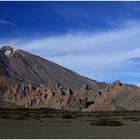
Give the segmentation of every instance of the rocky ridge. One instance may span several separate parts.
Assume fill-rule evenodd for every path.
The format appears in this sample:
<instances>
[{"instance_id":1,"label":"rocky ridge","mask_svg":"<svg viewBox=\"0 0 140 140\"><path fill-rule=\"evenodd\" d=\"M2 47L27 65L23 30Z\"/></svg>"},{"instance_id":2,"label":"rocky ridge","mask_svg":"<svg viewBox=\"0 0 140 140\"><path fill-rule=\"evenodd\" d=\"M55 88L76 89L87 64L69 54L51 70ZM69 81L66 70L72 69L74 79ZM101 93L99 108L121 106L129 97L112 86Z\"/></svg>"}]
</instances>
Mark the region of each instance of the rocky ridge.
<instances>
[{"instance_id":1,"label":"rocky ridge","mask_svg":"<svg viewBox=\"0 0 140 140\"><path fill-rule=\"evenodd\" d=\"M80 110L88 112L89 111L105 111L126 110L131 110L131 108L122 104L125 104L131 106L131 99L129 100L125 99L123 102L121 98L117 98L123 94L124 93L125 94L127 93L131 94L131 90L138 90L138 95L134 98L137 99L137 96L140 96L140 91L139 87L133 85L123 84L119 81L116 81L111 84L107 84L109 85L106 87L106 89L95 92L87 85L86 84L78 90L73 92L70 88L66 88L61 85L58 81L54 80L49 83L53 83L52 85L50 84L44 86L40 85L36 87L31 84L32 83L25 82L17 84L11 85L9 89L5 91L2 97L3 101L12 103L20 107L27 108L50 108L68 110ZM132 104L134 105L135 104L139 104L136 102ZM140 109L138 108L133 108L136 109Z\"/></svg>"}]
</instances>

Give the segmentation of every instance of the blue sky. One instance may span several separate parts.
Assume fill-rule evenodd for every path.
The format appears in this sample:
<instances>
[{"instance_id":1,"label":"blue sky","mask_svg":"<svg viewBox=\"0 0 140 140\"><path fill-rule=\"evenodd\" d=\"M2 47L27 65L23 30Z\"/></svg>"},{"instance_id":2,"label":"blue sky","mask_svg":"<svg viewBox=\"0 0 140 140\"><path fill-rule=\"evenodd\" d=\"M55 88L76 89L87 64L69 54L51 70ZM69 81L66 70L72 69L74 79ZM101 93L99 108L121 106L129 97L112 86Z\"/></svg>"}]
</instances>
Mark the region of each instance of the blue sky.
<instances>
[{"instance_id":1,"label":"blue sky","mask_svg":"<svg viewBox=\"0 0 140 140\"><path fill-rule=\"evenodd\" d=\"M110 2L101 1L95 2L76 2L71 2L0 2L0 45L9 44L16 48L19 48L41 56L75 71L78 73L99 81L111 82L118 79L124 82L140 85L140 15L140 2Z\"/></svg>"}]
</instances>

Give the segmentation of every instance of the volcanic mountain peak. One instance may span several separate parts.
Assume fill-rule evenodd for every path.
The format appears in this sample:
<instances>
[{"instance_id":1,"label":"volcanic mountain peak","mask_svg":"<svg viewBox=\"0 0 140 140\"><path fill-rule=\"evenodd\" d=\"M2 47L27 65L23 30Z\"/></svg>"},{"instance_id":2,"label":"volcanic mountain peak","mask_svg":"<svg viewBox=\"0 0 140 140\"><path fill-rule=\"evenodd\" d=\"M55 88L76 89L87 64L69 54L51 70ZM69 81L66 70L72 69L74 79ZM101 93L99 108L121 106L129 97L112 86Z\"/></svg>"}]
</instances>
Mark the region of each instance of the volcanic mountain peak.
<instances>
[{"instance_id":1,"label":"volcanic mountain peak","mask_svg":"<svg viewBox=\"0 0 140 140\"><path fill-rule=\"evenodd\" d=\"M1 47L1 50L8 50L6 49L10 50L13 50L15 48L13 48L9 45L3 45L5 46Z\"/></svg>"},{"instance_id":2,"label":"volcanic mountain peak","mask_svg":"<svg viewBox=\"0 0 140 140\"><path fill-rule=\"evenodd\" d=\"M15 80L20 82L29 81L33 84L37 85L41 84L45 85L50 83L49 82L54 80L55 78L54 85L57 87L62 88L58 86L60 85L61 83L62 87L70 88L75 91L85 84L90 86L95 92L102 88L100 83L96 81L89 79L78 74L55 63L40 57L32 54L20 49L18 50L17 50L12 47L8 45L4 45L0 50L0 76L4 76L6 80L8 78L12 79L10 80ZM11 83L9 85L9 80L5 82L2 78L1 80L2 80L4 85L8 87Z\"/></svg>"},{"instance_id":3,"label":"volcanic mountain peak","mask_svg":"<svg viewBox=\"0 0 140 140\"><path fill-rule=\"evenodd\" d=\"M6 45L4 46L1 48L0 47L0 51L1 49L7 57L13 54L16 50L17 49L10 47L12 46Z\"/></svg>"}]
</instances>

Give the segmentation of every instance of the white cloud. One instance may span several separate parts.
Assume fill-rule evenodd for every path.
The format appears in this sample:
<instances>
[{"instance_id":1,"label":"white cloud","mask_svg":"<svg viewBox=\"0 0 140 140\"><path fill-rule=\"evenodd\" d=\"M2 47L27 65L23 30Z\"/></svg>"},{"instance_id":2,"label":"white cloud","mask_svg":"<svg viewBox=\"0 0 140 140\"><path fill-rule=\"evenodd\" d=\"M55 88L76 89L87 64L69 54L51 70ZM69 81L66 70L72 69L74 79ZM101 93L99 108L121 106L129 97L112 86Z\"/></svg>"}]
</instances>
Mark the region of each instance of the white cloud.
<instances>
[{"instance_id":1,"label":"white cloud","mask_svg":"<svg viewBox=\"0 0 140 140\"><path fill-rule=\"evenodd\" d=\"M14 45L21 48L34 53L42 56L75 71L81 74L92 78L101 81L107 81L111 80L120 79L127 82L128 78L131 83L131 78L140 78L140 71L139 73L138 68L139 62L134 60L134 58L140 58L140 25L138 21L134 22L125 23L125 28L115 30L106 32L82 32L70 34L59 36L46 37L38 39L24 41L20 40L16 43L12 45ZM138 72L135 74L136 69Z\"/></svg>"},{"instance_id":2,"label":"white cloud","mask_svg":"<svg viewBox=\"0 0 140 140\"><path fill-rule=\"evenodd\" d=\"M16 24L9 21L4 20L0 19L0 24L13 26L16 26Z\"/></svg>"}]
</instances>

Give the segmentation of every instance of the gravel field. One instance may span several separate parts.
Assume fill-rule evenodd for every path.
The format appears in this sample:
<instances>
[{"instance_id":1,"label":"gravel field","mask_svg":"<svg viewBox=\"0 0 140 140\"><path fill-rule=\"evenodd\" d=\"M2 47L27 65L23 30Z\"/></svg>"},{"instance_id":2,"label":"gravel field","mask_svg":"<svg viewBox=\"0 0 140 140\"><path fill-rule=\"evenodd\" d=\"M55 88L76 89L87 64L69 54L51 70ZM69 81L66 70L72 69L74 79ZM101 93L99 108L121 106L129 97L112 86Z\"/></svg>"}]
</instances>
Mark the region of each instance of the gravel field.
<instances>
[{"instance_id":1,"label":"gravel field","mask_svg":"<svg viewBox=\"0 0 140 140\"><path fill-rule=\"evenodd\" d=\"M89 125L89 123L86 118L69 119L55 118L47 118L45 119L37 120L33 119L25 120L2 119L0 119L0 138L39 138L47 138L45 139L52 138L60 138L60 139L64 138L68 138L72 139L75 138L79 139L84 138L108 138L106 139L113 138L128 138L126 139L133 138L140 138L140 120L139 122L135 122L128 120L124 120L125 125L121 126L94 126Z\"/></svg>"}]
</instances>

